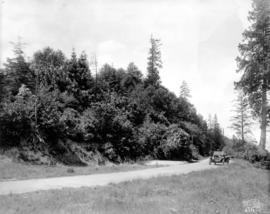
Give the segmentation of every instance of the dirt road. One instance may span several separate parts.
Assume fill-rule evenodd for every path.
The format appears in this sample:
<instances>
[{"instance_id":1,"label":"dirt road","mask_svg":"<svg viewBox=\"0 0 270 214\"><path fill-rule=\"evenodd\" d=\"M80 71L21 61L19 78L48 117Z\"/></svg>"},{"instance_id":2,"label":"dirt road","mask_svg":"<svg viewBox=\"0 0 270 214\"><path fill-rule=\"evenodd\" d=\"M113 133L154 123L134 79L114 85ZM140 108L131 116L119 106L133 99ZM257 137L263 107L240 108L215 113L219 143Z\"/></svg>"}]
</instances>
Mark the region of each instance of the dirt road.
<instances>
[{"instance_id":1,"label":"dirt road","mask_svg":"<svg viewBox=\"0 0 270 214\"><path fill-rule=\"evenodd\" d=\"M48 178L40 179L36 179L0 182L0 195L14 194L18 194L44 190L58 189L67 188L92 187L97 186L103 186L107 185L111 183L118 183L126 181L130 181L136 179L148 179L152 177L163 176L167 176L183 174L188 173L194 171L199 171L218 167L220 166L210 165L208 164L208 160L203 160L196 163L191 163L180 165L166 166L164 167L139 170L124 172L110 173L102 174L86 175L66 177Z\"/></svg>"}]
</instances>

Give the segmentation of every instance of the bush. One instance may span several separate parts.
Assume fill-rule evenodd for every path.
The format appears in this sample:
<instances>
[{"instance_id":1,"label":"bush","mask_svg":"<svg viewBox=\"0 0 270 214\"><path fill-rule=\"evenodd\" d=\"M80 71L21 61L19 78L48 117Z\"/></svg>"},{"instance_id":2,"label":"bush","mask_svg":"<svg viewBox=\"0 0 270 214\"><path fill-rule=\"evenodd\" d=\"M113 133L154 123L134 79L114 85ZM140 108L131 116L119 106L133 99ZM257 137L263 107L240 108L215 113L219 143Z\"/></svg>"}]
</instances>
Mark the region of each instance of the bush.
<instances>
[{"instance_id":1,"label":"bush","mask_svg":"<svg viewBox=\"0 0 270 214\"><path fill-rule=\"evenodd\" d=\"M75 110L71 108L66 108L62 114L61 115L59 119L59 123L61 124L61 132L65 133L67 136L68 137L73 138L73 139L77 137L80 133L80 132L78 129L78 125L80 121L80 117L79 113Z\"/></svg>"},{"instance_id":2,"label":"bush","mask_svg":"<svg viewBox=\"0 0 270 214\"><path fill-rule=\"evenodd\" d=\"M164 135L167 129L165 125L157 123L158 124L149 121L151 120L146 120L142 126L142 127L139 128L138 138L138 142L142 152L142 156L146 156L148 155L152 157L152 158L156 158L160 156L158 153L159 153L158 149L163 139L163 135Z\"/></svg>"},{"instance_id":3,"label":"bush","mask_svg":"<svg viewBox=\"0 0 270 214\"><path fill-rule=\"evenodd\" d=\"M97 120L94 113L91 109L87 109L82 113L81 114L77 111L74 109L70 108L66 108L62 114L59 120L60 125L62 130L61 131L65 136L79 142L84 142L91 143L96 133Z\"/></svg>"},{"instance_id":4,"label":"bush","mask_svg":"<svg viewBox=\"0 0 270 214\"><path fill-rule=\"evenodd\" d=\"M225 146L223 149L226 153L236 158L244 159L250 161L248 162L254 163L256 167L262 167L260 168L270 169L270 153L256 145L252 143L244 142L238 139L234 139L229 141L227 141Z\"/></svg>"},{"instance_id":5,"label":"bush","mask_svg":"<svg viewBox=\"0 0 270 214\"><path fill-rule=\"evenodd\" d=\"M199 127L199 124L195 124L190 122L185 121L181 121L179 124L180 128L181 128L185 131L190 135L192 139L192 143L195 147L197 151L198 152L202 155L209 155L209 153L211 148L214 143L208 135L207 133L207 129L201 129L203 128ZM193 150L195 151L194 148Z\"/></svg>"},{"instance_id":6,"label":"bush","mask_svg":"<svg viewBox=\"0 0 270 214\"><path fill-rule=\"evenodd\" d=\"M253 163L256 162L264 161L266 159L267 155L267 151L266 151L255 145L253 144L247 143L243 146L245 147L244 150L245 150L244 154L244 158L247 160L248 160Z\"/></svg>"},{"instance_id":7,"label":"bush","mask_svg":"<svg viewBox=\"0 0 270 214\"><path fill-rule=\"evenodd\" d=\"M59 138L63 137L63 131L62 133L63 128L61 123L60 122L60 118L61 118L64 107L64 101L61 96L61 93L57 90L53 91L47 90L49 89L42 88L39 95L38 104L37 109L38 107L38 123L39 129L43 134L47 142L50 142L55 143Z\"/></svg>"},{"instance_id":8,"label":"bush","mask_svg":"<svg viewBox=\"0 0 270 214\"><path fill-rule=\"evenodd\" d=\"M168 128L165 134L164 134L162 143L159 147L159 157L164 158L162 159L177 160L190 160L194 157L197 156L197 150L195 146L191 144L191 142L190 135L182 129L178 127L179 126L175 124L168 127Z\"/></svg>"},{"instance_id":9,"label":"bush","mask_svg":"<svg viewBox=\"0 0 270 214\"><path fill-rule=\"evenodd\" d=\"M1 113L0 118L0 132L1 146L5 147L5 146L9 147L16 146L21 146L21 142L31 137L34 131L34 116L35 96L32 95L30 91L26 91L30 93L23 93L22 89L20 89L20 93L16 96L13 102L9 101L3 104Z\"/></svg>"},{"instance_id":10,"label":"bush","mask_svg":"<svg viewBox=\"0 0 270 214\"><path fill-rule=\"evenodd\" d=\"M125 107L126 100L120 97L113 93L108 99L102 102L97 103L93 105L93 111L95 115L95 131L96 133L95 140L97 144L97 150L110 160L119 162L120 161L136 158L140 150L137 146L134 135L137 133L137 129L129 119L129 113Z\"/></svg>"}]
</instances>

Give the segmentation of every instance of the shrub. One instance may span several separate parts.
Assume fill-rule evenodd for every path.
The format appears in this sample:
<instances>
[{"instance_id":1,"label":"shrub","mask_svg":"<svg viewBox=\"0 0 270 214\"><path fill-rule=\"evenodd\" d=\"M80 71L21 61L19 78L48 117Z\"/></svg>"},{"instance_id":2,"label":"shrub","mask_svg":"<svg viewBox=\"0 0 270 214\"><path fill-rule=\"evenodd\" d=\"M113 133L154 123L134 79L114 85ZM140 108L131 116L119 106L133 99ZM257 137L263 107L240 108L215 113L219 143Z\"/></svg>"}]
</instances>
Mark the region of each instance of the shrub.
<instances>
[{"instance_id":1,"label":"shrub","mask_svg":"<svg viewBox=\"0 0 270 214\"><path fill-rule=\"evenodd\" d=\"M82 113L81 114L77 111L74 109L70 108L66 108L62 114L59 120L60 126L62 130L60 131L63 132L65 136L79 142L92 142L93 139L96 133L97 120L95 116L93 111L91 109L87 109Z\"/></svg>"},{"instance_id":2,"label":"shrub","mask_svg":"<svg viewBox=\"0 0 270 214\"><path fill-rule=\"evenodd\" d=\"M208 135L207 133L207 129L201 129L203 128L199 127L199 124L195 124L190 122L184 121L180 121L179 124L180 128L181 128L185 131L190 135L192 139L192 143L195 147L197 151L195 152L199 152L202 155L209 155L210 150L212 146L214 143ZM194 152L196 151L193 148Z\"/></svg>"},{"instance_id":3,"label":"shrub","mask_svg":"<svg viewBox=\"0 0 270 214\"><path fill-rule=\"evenodd\" d=\"M139 128L138 138L138 142L140 147L142 151L142 155L145 156L149 155L150 156L154 158L156 158L160 156L158 153L159 153L158 148L160 145L163 139L163 137L167 129L167 127L165 125L157 123L150 122L150 120L146 120L142 126L142 127Z\"/></svg>"},{"instance_id":4,"label":"shrub","mask_svg":"<svg viewBox=\"0 0 270 214\"><path fill-rule=\"evenodd\" d=\"M61 115L59 119L59 123L61 124L61 131L67 135L68 137L75 138L80 134L78 129L78 125L80 121L80 117L79 113L75 110L71 108L66 108L62 114Z\"/></svg>"},{"instance_id":5,"label":"shrub","mask_svg":"<svg viewBox=\"0 0 270 214\"><path fill-rule=\"evenodd\" d=\"M15 146L21 146L21 141L27 139L31 136L34 131L34 116L35 96L32 95L30 91L24 88L20 88L20 93L16 96L14 101L9 101L3 104L1 113L0 118L0 131L1 145L10 147Z\"/></svg>"},{"instance_id":6,"label":"shrub","mask_svg":"<svg viewBox=\"0 0 270 214\"><path fill-rule=\"evenodd\" d=\"M191 144L191 142L190 135L182 129L175 124L174 124L169 127L168 128L165 134L164 134L162 143L159 148L159 155L161 158L168 159L179 159L184 160L182 159L189 160L193 158L193 157L197 156L197 150L195 146Z\"/></svg>"},{"instance_id":7,"label":"shrub","mask_svg":"<svg viewBox=\"0 0 270 214\"><path fill-rule=\"evenodd\" d=\"M225 146L223 150L224 151L228 154L236 158L239 158L247 160L250 162L255 164L255 166L268 169L270 168L270 153L256 145L252 143L244 142L238 139L234 139L229 141L227 141Z\"/></svg>"}]
</instances>

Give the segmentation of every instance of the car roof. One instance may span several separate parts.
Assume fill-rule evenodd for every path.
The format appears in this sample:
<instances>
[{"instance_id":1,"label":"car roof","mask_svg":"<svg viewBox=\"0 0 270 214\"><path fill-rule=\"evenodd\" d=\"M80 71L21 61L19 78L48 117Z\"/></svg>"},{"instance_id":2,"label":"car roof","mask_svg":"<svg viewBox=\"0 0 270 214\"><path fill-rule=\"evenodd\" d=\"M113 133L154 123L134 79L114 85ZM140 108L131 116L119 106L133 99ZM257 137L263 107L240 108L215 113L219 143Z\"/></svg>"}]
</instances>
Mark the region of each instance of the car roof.
<instances>
[{"instance_id":1,"label":"car roof","mask_svg":"<svg viewBox=\"0 0 270 214\"><path fill-rule=\"evenodd\" d=\"M213 155L224 155L224 152L222 151L214 151Z\"/></svg>"}]
</instances>

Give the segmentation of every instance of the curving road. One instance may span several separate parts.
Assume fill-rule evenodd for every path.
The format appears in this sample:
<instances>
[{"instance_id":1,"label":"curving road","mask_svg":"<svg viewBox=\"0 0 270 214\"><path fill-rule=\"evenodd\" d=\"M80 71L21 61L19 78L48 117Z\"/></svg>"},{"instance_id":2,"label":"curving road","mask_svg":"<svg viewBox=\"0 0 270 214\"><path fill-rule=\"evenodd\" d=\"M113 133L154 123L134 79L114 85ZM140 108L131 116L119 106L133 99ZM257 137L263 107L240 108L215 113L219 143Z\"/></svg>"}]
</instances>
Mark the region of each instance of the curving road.
<instances>
[{"instance_id":1,"label":"curving road","mask_svg":"<svg viewBox=\"0 0 270 214\"><path fill-rule=\"evenodd\" d=\"M199 171L219 167L215 165L209 165L207 159L206 159L196 163L189 163L181 165L175 165L149 169L139 170L124 172L111 173L101 174L87 175L63 177L52 178L36 179L25 180L11 181L0 182L0 195L15 194L19 194L37 191L44 190L58 189L67 188L92 187L97 186L103 186L107 185L111 183L118 183L126 181L130 181L136 179L148 179L152 177L163 176L167 176L183 174L188 173L194 171Z\"/></svg>"}]
</instances>

